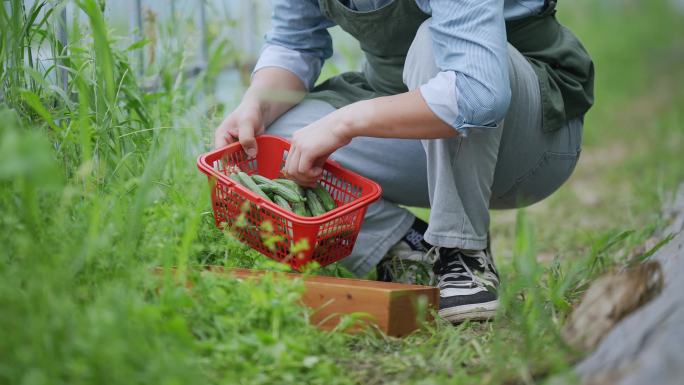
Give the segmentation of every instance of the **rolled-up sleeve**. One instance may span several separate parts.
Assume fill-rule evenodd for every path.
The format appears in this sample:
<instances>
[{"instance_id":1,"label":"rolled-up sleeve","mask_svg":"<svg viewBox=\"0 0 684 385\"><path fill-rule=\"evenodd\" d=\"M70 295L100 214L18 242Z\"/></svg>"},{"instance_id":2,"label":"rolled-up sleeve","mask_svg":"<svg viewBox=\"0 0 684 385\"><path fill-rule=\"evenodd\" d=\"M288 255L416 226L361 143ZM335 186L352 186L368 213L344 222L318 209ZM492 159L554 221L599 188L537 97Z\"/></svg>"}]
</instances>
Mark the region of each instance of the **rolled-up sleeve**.
<instances>
[{"instance_id":1,"label":"rolled-up sleeve","mask_svg":"<svg viewBox=\"0 0 684 385\"><path fill-rule=\"evenodd\" d=\"M324 61L332 56L332 41L327 29L335 25L322 14L317 1L313 0L273 0L273 11L271 19L271 29L266 35L266 42L255 67L254 72L266 67L279 67L290 71L300 78L305 87L309 90L313 86L319 75Z\"/></svg>"},{"instance_id":2,"label":"rolled-up sleeve","mask_svg":"<svg viewBox=\"0 0 684 385\"><path fill-rule=\"evenodd\" d=\"M430 28L437 67L442 71L430 81L421 86L421 93L428 105L438 117L462 133L473 127L494 128L503 120L509 106L511 94L508 75L507 45L503 10L503 0L432 0L419 2L421 8L432 15Z\"/></svg>"}]
</instances>

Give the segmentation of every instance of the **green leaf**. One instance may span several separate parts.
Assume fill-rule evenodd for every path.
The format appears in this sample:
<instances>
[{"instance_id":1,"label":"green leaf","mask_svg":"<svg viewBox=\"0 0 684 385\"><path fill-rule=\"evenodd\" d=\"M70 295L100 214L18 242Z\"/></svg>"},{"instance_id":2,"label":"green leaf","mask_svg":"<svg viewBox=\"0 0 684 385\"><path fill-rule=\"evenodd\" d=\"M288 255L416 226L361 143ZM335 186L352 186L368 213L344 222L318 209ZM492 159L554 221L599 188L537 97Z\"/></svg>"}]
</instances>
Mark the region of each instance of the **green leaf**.
<instances>
[{"instance_id":1,"label":"green leaf","mask_svg":"<svg viewBox=\"0 0 684 385\"><path fill-rule=\"evenodd\" d=\"M21 96L24 101L42 118L43 118L54 131L59 131L59 127L56 125L52 116L46 108L42 104L39 97L34 93L28 90L21 90Z\"/></svg>"}]
</instances>

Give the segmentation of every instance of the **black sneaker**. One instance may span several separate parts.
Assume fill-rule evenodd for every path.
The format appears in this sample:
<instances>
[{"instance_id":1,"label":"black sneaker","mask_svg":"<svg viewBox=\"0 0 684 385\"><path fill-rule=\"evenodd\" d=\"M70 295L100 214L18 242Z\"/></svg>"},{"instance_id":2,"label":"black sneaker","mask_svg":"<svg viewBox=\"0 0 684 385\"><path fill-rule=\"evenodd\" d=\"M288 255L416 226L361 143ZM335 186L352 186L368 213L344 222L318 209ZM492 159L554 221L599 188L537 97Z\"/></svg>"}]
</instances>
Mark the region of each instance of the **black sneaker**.
<instances>
[{"instance_id":1,"label":"black sneaker","mask_svg":"<svg viewBox=\"0 0 684 385\"><path fill-rule=\"evenodd\" d=\"M499 304L496 290L499 284L499 277L489 250L473 251L451 248L433 247L428 254L433 254L437 257L433 269L436 283L440 291L439 315L444 319L453 323L458 323L468 320L485 320L494 317Z\"/></svg>"}]
</instances>

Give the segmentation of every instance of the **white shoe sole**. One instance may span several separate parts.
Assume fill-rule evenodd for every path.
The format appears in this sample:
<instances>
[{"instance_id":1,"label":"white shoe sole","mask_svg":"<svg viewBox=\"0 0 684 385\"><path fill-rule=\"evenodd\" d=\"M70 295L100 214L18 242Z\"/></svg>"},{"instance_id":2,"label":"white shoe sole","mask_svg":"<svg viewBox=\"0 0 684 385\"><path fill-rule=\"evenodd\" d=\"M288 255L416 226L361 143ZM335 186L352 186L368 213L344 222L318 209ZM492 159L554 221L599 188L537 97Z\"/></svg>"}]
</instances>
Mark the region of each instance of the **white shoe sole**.
<instances>
[{"instance_id":1,"label":"white shoe sole","mask_svg":"<svg viewBox=\"0 0 684 385\"><path fill-rule=\"evenodd\" d=\"M498 300L477 304L464 305L440 310L438 313L440 317L452 323L461 323L468 320L487 320L493 318L498 308L499 304Z\"/></svg>"}]
</instances>

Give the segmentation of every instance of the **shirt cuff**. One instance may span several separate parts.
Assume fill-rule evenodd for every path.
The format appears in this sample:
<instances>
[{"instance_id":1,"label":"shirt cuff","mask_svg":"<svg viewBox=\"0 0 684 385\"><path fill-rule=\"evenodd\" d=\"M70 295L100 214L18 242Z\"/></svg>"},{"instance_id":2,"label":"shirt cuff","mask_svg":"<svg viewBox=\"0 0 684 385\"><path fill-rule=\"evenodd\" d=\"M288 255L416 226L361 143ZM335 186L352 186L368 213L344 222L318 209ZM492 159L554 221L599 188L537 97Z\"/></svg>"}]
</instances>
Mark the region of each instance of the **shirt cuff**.
<instances>
[{"instance_id":1,"label":"shirt cuff","mask_svg":"<svg viewBox=\"0 0 684 385\"><path fill-rule=\"evenodd\" d=\"M299 77L307 90L311 90L320 73L323 62L318 57L304 53L278 45L266 44L263 49L252 73L252 76L259 70L266 67L278 67L288 70Z\"/></svg>"},{"instance_id":2,"label":"shirt cuff","mask_svg":"<svg viewBox=\"0 0 684 385\"><path fill-rule=\"evenodd\" d=\"M463 136L467 136L469 127L457 126L456 122L459 121L458 106L458 97L456 85L456 74L452 71L442 71L426 83L420 86L420 91L422 96L433 113L443 121L451 126Z\"/></svg>"}]
</instances>

